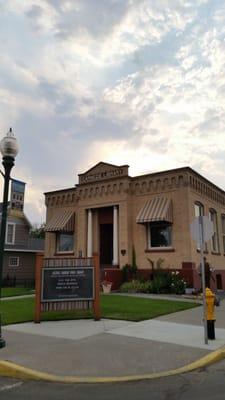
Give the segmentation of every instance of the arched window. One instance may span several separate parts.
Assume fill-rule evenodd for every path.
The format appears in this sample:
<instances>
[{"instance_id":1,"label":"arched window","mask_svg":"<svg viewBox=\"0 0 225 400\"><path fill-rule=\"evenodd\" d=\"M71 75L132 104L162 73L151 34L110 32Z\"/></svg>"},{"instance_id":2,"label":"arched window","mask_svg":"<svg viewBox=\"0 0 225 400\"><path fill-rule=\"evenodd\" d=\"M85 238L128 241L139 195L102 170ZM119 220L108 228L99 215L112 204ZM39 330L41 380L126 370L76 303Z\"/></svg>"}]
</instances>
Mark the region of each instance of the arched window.
<instances>
[{"instance_id":1,"label":"arched window","mask_svg":"<svg viewBox=\"0 0 225 400\"><path fill-rule=\"evenodd\" d=\"M210 209L209 216L210 219L213 223L213 230L214 232L212 237L211 242L212 251L217 253L219 252L219 248L218 231L217 214L215 210L214 209Z\"/></svg>"},{"instance_id":2,"label":"arched window","mask_svg":"<svg viewBox=\"0 0 225 400\"><path fill-rule=\"evenodd\" d=\"M195 217L203 216L204 214L204 208L203 204L199 202L195 202L194 206L195 212Z\"/></svg>"},{"instance_id":3,"label":"arched window","mask_svg":"<svg viewBox=\"0 0 225 400\"><path fill-rule=\"evenodd\" d=\"M221 217L222 233L223 247L223 251L225 255L225 214L222 214Z\"/></svg>"},{"instance_id":4,"label":"arched window","mask_svg":"<svg viewBox=\"0 0 225 400\"><path fill-rule=\"evenodd\" d=\"M196 217L204 216L204 208L203 204L198 201L196 201L194 205L195 217L198 218ZM197 249L200 250L200 243L197 243ZM204 249L206 252L207 250L207 246L205 242Z\"/></svg>"}]
</instances>

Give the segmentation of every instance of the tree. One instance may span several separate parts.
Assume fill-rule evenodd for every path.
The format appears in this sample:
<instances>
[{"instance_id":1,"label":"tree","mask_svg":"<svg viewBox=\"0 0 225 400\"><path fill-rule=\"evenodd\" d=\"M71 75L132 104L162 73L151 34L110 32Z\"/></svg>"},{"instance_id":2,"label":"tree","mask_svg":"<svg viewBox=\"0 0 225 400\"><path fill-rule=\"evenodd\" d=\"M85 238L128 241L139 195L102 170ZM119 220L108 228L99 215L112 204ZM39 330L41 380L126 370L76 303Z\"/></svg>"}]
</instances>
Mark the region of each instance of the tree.
<instances>
[{"instance_id":1,"label":"tree","mask_svg":"<svg viewBox=\"0 0 225 400\"><path fill-rule=\"evenodd\" d=\"M31 237L36 238L44 239L45 237L45 223L41 223L43 224L34 224L31 229L30 234Z\"/></svg>"}]
</instances>

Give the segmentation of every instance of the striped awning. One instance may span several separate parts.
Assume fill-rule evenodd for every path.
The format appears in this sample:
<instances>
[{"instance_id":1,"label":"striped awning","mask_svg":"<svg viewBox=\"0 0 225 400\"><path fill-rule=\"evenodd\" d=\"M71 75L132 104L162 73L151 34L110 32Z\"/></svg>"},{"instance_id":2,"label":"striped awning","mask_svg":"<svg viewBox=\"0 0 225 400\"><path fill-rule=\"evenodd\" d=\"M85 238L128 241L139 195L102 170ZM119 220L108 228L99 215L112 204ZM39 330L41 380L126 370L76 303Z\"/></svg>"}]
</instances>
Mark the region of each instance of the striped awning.
<instances>
[{"instance_id":1,"label":"striped awning","mask_svg":"<svg viewBox=\"0 0 225 400\"><path fill-rule=\"evenodd\" d=\"M172 223L173 221L172 206L172 202L171 200L164 197L156 197L152 199L147 201L143 207L139 212L137 217L136 220L137 223L145 223L157 221L163 221Z\"/></svg>"},{"instance_id":2,"label":"striped awning","mask_svg":"<svg viewBox=\"0 0 225 400\"><path fill-rule=\"evenodd\" d=\"M50 221L46 224L45 231L50 232L54 232L58 231L65 232L73 232L74 228L75 214L73 210L58 210L54 215Z\"/></svg>"}]
</instances>

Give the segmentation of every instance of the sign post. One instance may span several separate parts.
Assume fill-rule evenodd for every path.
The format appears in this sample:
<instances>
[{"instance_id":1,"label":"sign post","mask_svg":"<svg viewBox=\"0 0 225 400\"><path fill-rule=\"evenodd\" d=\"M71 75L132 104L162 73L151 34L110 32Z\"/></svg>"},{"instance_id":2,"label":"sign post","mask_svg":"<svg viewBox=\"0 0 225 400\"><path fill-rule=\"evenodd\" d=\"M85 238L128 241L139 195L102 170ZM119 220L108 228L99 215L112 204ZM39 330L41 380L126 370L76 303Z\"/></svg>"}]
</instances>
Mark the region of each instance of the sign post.
<instances>
[{"instance_id":1,"label":"sign post","mask_svg":"<svg viewBox=\"0 0 225 400\"><path fill-rule=\"evenodd\" d=\"M204 330L204 334L205 344L208 344L207 326L206 311L207 313L206 306L206 302L205 291L206 287L205 282L205 270L204 259L203 255L205 243L213 237L214 230L212 221L207 217L205 216L199 216L194 219L190 226L190 229L192 237L197 243L198 244L200 244L200 259L201 271L202 281L203 303L203 312Z\"/></svg>"},{"instance_id":2,"label":"sign post","mask_svg":"<svg viewBox=\"0 0 225 400\"><path fill-rule=\"evenodd\" d=\"M203 217L201 216L199 217L200 237L200 250L201 258L200 256L201 262L200 260L201 266L202 283L203 301L203 314L204 332L205 344L208 344L207 325L206 314L207 313L206 306L205 287L205 267L203 254L204 248L204 243L205 245L204 238L204 232Z\"/></svg>"}]
</instances>

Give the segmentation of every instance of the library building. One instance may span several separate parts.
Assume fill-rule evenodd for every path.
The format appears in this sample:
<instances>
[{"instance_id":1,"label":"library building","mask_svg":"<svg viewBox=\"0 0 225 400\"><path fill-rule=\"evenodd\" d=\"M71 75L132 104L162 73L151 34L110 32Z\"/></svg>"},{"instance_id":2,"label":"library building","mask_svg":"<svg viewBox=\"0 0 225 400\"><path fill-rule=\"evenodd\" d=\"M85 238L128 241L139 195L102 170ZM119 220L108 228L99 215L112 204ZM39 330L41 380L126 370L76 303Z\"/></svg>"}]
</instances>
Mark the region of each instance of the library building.
<instances>
[{"instance_id":1,"label":"library building","mask_svg":"<svg viewBox=\"0 0 225 400\"><path fill-rule=\"evenodd\" d=\"M113 289L117 289L122 281L122 269L127 264L131 264L135 252L136 263L140 275L149 279L151 272L150 260L156 265L158 260L163 260L162 268L178 271L187 282L189 286L197 290L202 286L199 271L200 259L200 253L199 244L191 237L190 226L196 216L206 216L213 222L213 235L204 248L204 254L212 269L212 289L225 290L225 192L220 188L189 167L180 168L137 176L129 176L129 165L118 166L103 162L100 162L89 170L78 175L78 184L70 188L45 193L46 216L45 258L91 257L93 253L98 253L100 258L101 278L112 281Z\"/></svg>"}]
</instances>

